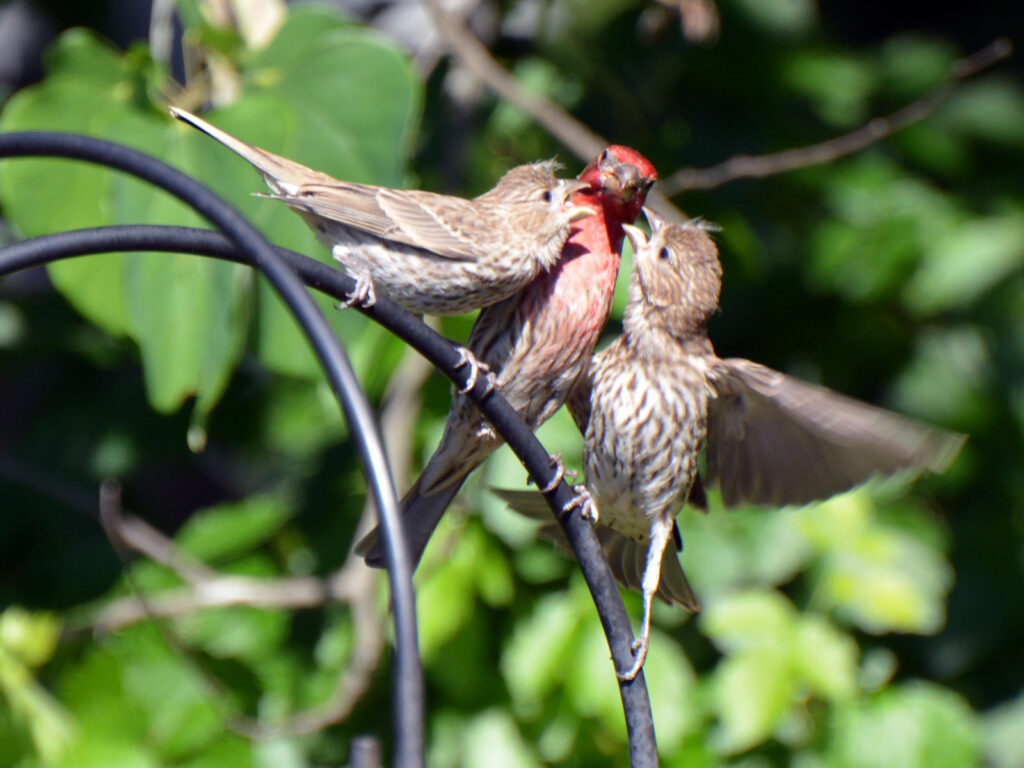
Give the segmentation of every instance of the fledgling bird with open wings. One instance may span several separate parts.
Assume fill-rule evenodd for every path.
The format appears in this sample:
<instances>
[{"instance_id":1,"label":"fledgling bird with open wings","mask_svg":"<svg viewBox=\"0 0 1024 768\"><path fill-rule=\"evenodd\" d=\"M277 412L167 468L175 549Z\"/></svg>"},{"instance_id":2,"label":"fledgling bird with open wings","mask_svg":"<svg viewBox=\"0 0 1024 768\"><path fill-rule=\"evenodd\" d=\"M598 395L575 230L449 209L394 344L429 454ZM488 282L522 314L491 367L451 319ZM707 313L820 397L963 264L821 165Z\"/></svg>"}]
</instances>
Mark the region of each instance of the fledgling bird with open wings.
<instances>
[{"instance_id":1,"label":"fledgling bird with open wings","mask_svg":"<svg viewBox=\"0 0 1024 768\"><path fill-rule=\"evenodd\" d=\"M331 248L335 258L357 278L357 288L348 303L374 304L377 289L412 312L439 315L459 314L485 307L514 295L558 261L574 222L594 214L593 208L571 202L573 194L589 186L584 182L556 178L552 161L522 165L509 170L491 190L471 200L418 190L403 190L342 181L248 144L181 109L171 108L171 115L204 132L248 161L261 173L273 193L269 197L281 200L302 216L321 242Z\"/></svg>"},{"instance_id":2,"label":"fledgling bird with open wings","mask_svg":"<svg viewBox=\"0 0 1024 768\"><path fill-rule=\"evenodd\" d=\"M632 680L642 667L649 641L651 605L655 595L695 611L700 606L668 541L681 545L674 519L686 501L707 508L697 464L698 453L707 446L706 483L719 483L726 507L748 503L777 506L808 503L842 492L875 476L925 469L940 472L953 460L965 438L792 378L746 359L718 359L707 336L707 322L718 306L722 270L714 243L700 225L669 225L647 212L654 232L649 240L636 227L624 227L637 253L623 333L607 348L593 356L587 377L576 387L567 404L584 438L585 487L580 487L579 504L593 521L616 578L644 594L644 616L631 670L622 677ZM537 493L498 490L498 494L518 510L537 518L545 501ZM559 539L561 531L552 520L541 532Z\"/></svg>"}]
</instances>

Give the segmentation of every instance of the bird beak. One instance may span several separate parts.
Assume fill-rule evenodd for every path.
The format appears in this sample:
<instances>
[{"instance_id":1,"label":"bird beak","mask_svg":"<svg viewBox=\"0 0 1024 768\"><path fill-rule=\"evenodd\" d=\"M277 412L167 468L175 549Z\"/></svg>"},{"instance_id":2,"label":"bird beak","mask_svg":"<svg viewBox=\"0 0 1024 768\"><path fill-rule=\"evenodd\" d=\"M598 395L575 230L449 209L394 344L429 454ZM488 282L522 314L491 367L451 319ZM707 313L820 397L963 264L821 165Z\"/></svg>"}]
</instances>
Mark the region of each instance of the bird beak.
<instances>
[{"instance_id":1,"label":"bird beak","mask_svg":"<svg viewBox=\"0 0 1024 768\"><path fill-rule=\"evenodd\" d=\"M657 232L664 226L666 222L652 210L648 207L644 207L643 210L646 218L652 230L652 234Z\"/></svg>"},{"instance_id":2,"label":"bird beak","mask_svg":"<svg viewBox=\"0 0 1024 768\"><path fill-rule=\"evenodd\" d=\"M569 222L572 223L591 216L596 215L597 211L591 207L582 205L574 205L566 209Z\"/></svg>"},{"instance_id":3,"label":"bird beak","mask_svg":"<svg viewBox=\"0 0 1024 768\"><path fill-rule=\"evenodd\" d=\"M647 244L647 239L645 233L640 229L632 225L627 224L623 224L622 227L633 248L635 253L639 253L642 248Z\"/></svg>"},{"instance_id":4,"label":"bird beak","mask_svg":"<svg viewBox=\"0 0 1024 768\"><path fill-rule=\"evenodd\" d=\"M568 198L578 192L588 191L591 187L590 183L575 179L560 179L559 183L564 190L565 197Z\"/></svg>"},{"instance_id":5,"label":"bird beak","mask_svg":"<svg viewBox=\"0 0 1024 768\"><path fill-rule=\"evenodd\" d=\"M610 175L613 175L618 185L621 196L625 199L630 201L636 198L641 192L644 180L637 168L631 164L625 163L617 165Z\"/></svg>"},{"instance_id":6,"label":"bird beak","mask_svg":"<svg viewBox=\"0 0 1024 768\"><path fill-rule=\"evenodd\" d=\"M590 190L590 183L574 179L558 180L564 194L565 208L570 223L575 222L590 216L596 215L597 211L592 207L585 205L572 204L571 197L577 193Z\"/></svg>"}]
</instances>

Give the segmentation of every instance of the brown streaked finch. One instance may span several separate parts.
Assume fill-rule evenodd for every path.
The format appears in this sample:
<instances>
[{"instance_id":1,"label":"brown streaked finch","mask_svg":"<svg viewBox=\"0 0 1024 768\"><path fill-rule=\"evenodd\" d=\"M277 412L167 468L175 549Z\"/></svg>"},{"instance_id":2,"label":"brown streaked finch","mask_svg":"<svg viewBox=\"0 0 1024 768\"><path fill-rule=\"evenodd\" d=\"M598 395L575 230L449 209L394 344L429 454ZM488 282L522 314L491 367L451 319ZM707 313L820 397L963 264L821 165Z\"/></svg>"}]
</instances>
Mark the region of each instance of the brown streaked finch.
<instances>
[{"instance_id":1,"label":"brown streaked finch","mask_svg":"<svg viewBox=\"0 0 1024 768\"><path fill-rule=\"evenodd\" d=\"M613 144L592 161L577 177L589 187L573 195L573 204L595 207L597 215L582 220L563 248L563 258L518 295L482 310L466 344L477 360L488 366L500 391L532 430L537 428L561 407L577 379L584 373L595 344L609 314L620 262L625 224L635 221L657 173L649 161L634 150ZM432 532L469 473L503 443L500 437L469 398L456 394L440 444L425 469L401 501L406 538L413 561L419 559ZM384 565L375 530L356 546L372 566Z\"/></svg>"},{"instance_id":2,"label":"brown streaked finch","mask_svg":"<svg viewBox=\"0 0 1024 768\"><path fill-rule=\"evenodd\" d=\"M553 162L528 163L509 170L491 190L471 200L419 190L401 190L342 181L248 144L185 111L171 107L172 115L209 135L248 161L260 172L273 193L267 196L284 202L298 213L358 283L346 306L357 303L372 307L378 290L412 312L439 315L459 314L487 306L512 296L557 262L574 223L595 213L593 208L569 202L572 195L587 186L579 181L557 179Z\"/></svg>"},{"instance_id":3,"label":"brown streaked finch","mask_svg":"<svg viewBox=\"0 0 1024 768\"><path fill-rule=\"evenodd\" d=\"M694 611L700 608L673 550L665 550L670 537L682 548L675 519L685 501L707 509L696 458L707 443L707 483L719 482L726 507L749 503L778 506L821 500L877 476L926 469L940 472L953 460L965 438L790 377L744 359L718 359L707 336L707 321L717 310L722 273L715 244L699 224L665 224L648 211L653 233L649 241L637 227L625 227L637 255L621 336L594 357L588 372L570 396L569 407L584 437L585 482L575 503L595 523L614 574L625 584L643 592L643 624L634 648L634 665L622 678L633 679L642 667L649 643L651 607L654 594ZM540 498L535 492L495 491L514 508L536 517ZM559 532L553 522L541 532L550 536Z\"/></svg>"}]
</instances>

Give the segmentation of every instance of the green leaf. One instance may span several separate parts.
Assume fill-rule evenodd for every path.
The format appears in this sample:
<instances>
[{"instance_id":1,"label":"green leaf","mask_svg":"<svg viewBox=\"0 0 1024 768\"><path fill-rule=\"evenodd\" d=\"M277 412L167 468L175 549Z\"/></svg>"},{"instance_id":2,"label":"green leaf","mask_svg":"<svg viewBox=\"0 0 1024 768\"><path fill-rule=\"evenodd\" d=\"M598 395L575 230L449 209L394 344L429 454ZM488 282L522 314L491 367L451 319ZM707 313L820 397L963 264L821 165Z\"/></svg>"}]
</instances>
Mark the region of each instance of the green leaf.
<instances>
[{"instance_id":1,"label":"green leaf","mask_svg":"<svg viewBox=\"0 0 1024 768\"><path fill-rule=\"evenodd\" d=\"M995 768L1019 768L1024 765L1024 739L1020 738L1024 730L1024 693L1015 699L999 706L983 715L982 722L982 731L984 739L984 749L987 759L987 764Z\"/></svg>"},{"instance_id":2,"label":"green leaf","mask_svg":"<svg viewBox=\"0 0 1024 768\"><path fill-rule=\"evenodd\" d=\"M965 701L952 691L930 683L916 682L884 691L857 706L843 709L834 726L832 752L835 766L872 766L878 768L968 768L979 764L979 743L976 718Z\"/></svg>"},{"instance_id":3,"label":"green leaf","mask_svg":"<svg viewBox=\"0 0 1024 768\"><path fill-rule=\"evenodd\" d=\"M175 537L179 546L191 555L207 562L224 561L248 552L277 533L292 515L292 511L283 499L267 496L252 496L237 502L230 502L203 510L192 516L180 530Z\"/></svg>"},{"instance_id":4,"label":"green leaf","mask_svg":"<svg viewBox=\"0 0 1024 768\"><path fill-rule=\"evenodd\" d=\"M695 732L702 719L696 689L696 674L682 647L669 634L652 629L649 651L644 667L644 674L648 686L655 723L660 755L670 755L681 749L688 736Z\"/></svg>"},{"instance_id":5,"label":"green leaf","mask_svg":"<svg viewBox=\"0 0 1024 768\"><path fill-rule=\"evenodd\" d=\"M436 570L419 585L416 597L420 647L424 659L429 661L442 646L465 628L475 605L475 587L473 583L473 569L453 559ZM464 546L461 540L457 547L461 550ZM459 553L461 557L466 558L464 550Z\"/></svg>"},{"instance_id":6,"label":"green leaf","mask_svg":"<svg viewBox=\"0 0 1024 768\"><path fill-rule=\"evenodd\" d=\"M565 679L564 689L574 712L581 717L598 718L603 732L625 744L626 734L614 665L611 659L607 641L594 610L582 578L575 578L569 592L577 606L578 618L578 631L572 639L560 670L554 674Z\"/></svg>"},{"instance_id":7,"label":"green leaf","mask_svg":"<svg viewBox=\"0 0 1024 768\"><path fill-rule=\"evenodd\" d=\"M506 710L492 709L482 713L469 722L464 733L464 746L463 765L472 766L485 766L496 768L540 768L540 762L529 749L517 729L514 721Z\"/></svg>"},{"instance_id":8,"label":"green leaf","mask_svg":"<svg viewBox=\"0 0 1024 768\"><path fill-rule=\"evenodd\" d=\"M936 242L906 287L905 301L916 312L927 314L962 307L977 300L985 293L1024 266L1024 213L1014 213L980 219L962 224L946 236Z\"/></svg>"},{"instance_id":9,"label":"green leaf","mask_svg":"<svg viewBox=\"0 0 1024 768\"><path fill-rule=\"evenodd\" d=\"M201 753L192 758L176 764L180 768L258 768L252 742L236 734L226 734L215 742L204 747Z\"/></svg>"},{"instance_id":10,"label":"green leaf","mask_svg":"<svg viewBox=\"0 0 1024 768\"><path fill-rule=\"evenodd\" d=\"M242 607L233 607L215 610L200 611L188 617L182 624L182 633L190 644L201 648L216 658L235 658L251 663L256 662L280 651L282 641L286 638L290 624L289 615L283 611Z\"/></svg>"},{"instance_id":11,"label":"green leaf","mask_svg":"<svg viewBox=\"0 0 1024 768\"><path fill-rule=\"evenodd\" d=\"M896 383L895 404L902 410L946 424L954 428L966 429L992 416L992 395L989 382L997 375L992 342L980 327L972 325L953 325L947 327L927 329L918 335L911 359ZM940 380L943 386L935 385Z\"/></svg>"},{"instance_id":12,"label":"green leaf","mask_svg":"<svg viewBox=\"0 0 1024 768\"><path fill-rule=\"evenodd\" d=\"M794 660L797 674L808 683L812 691L826 699L839 700L851 698L857 692L857 661L859 650L853 638L839 631L821 616L807 615L801 619L795 635Z\"/></svg>"},{"instance_id":13,"label":"green leaf","mask_svg":"<svg viewBox=\"0 0 1024 768\"><path fill-rule=\"evenodd\" d=\"M855 491L801 511L801 525L811 541L822 549L822 563L814 596L819 605L836 609L840 615L866 631L876 633L896 631L926 634L938 631L945 621L945 597L952 584L952 570L942 554L905 532L882 523L875 518L868 493Z\"/></svg>"},{"instance_id":14,"label":"green leaf","mask_svg":"<svg viewBox=\"0 0 1024 768\"><path fill-rule=\"evenodd\" d=\"M1018 149L1024 144L1024 98L1019 83L1007 77L989 76L973 82L965 83L952 94L949 101L937 118L968 135L987 141Z\"/></svg>"},{"instance_id":15,"label":"green leaf","mask_svg":"<svg viewBox=\"0 0 1024 768\"><path fill-rule=\"evenodd\" d=\"M720 723L712 735L713 743L726 754L735 754L763 742L777 727L788 712L796 683L789 661L788 649L777 646L748 650L725 658L716 668L713 679L713 706Z\"/></svg>"},{"instance_id":16,"label":"green leaf","mask_svg":"<svg viewBox=\"0 0 1024 768\"><path fill-rule=\"evenodd\" d=\"M538 601L530 614L516 624L510 639L503 651L500 663L502 674L515 702L536 707L561 682L568 671L566 661L573 656L572 650L580 618L579 608L571 593L564 592L548 595Z\"/></svg>"},{"instance_id":17,"label":"green leaf","mask_svg":"<svg viewBox=\"0 0 1024 768\"><path fill-rule=\"evenodd\" d=\"M813 99L815 108L824 121L838 126L850 126L867 118L868 100L875 86L877 77L872 65L849 55L844 55L832 49L812 52L808 51L792 56L786 63L783 74L785 83L794 90Z\"/></svg>"},{"instance_id":18,"label":"green leaf","mask_svg":"<svg viewBox=\"0 0 1024 768\"><path fill-rule=\"evenodd\" d=\"M81 736L55 765L59 768L157 768L161 764L152 749L140 744L132 744L116 738L110 739L98 739L92 734L85 733Z\"/></svg>"},{"instance_id":19,"label":"green leaf","mask_svg":"<svg viewBox=\"0 0 1024 768\"><path fill-rule=\"evenodd\" d=\"M320 9L296 8L274 42L249 62L240 100L210 117L213 121L251 141L342 178L401 186L419 115L422 87L404 52L374 32L346 25L338 15ZM198 399L189 438L194 449L203 447L205 417L224 391L243 350L253 301L248 269L189 256L131 254L61 261L51 266L54 283L79 311L111 334L131 336L140 346L150 401L157 410L173 411L194 393ZM248 196L263 185L245 163L200 133L172 124L160 105L148 104L149 81L136 53L121 54L91 34L73 31L59 38L50 57L50 77L13 97L3 113L0 130L64 129L113 139L162 157L207 183L263 226L272 240L327 258L301 219L277 203ZM159 190L97 168L60 161L27 161L0 165L0 204L21 233L28 236L77 227L121 223L202 224L197 217ZM294 321L269 294L261 303L259 346L264 362L283 372L319 379L322 374ZM401 346L357 313L335 313L326 298L319 304L348 344L358 375L373 379L371 391L378 391Z\"/></svg>"},{"instance_id":20,"label":"green leaf","mask_svg":"<svg viewBox=\"0 0 1024 768\"><path fill-rule=\"evenodd\" d=\"M681 560L695 588L710 604L716 594L734 591L751 585L772 586L788 582L808 561L812 553L794 521L793 511L789 510L769 513L758 509L737 510L726 515L705 515L687 507L678 518L684 544ZM721 501L716 491L711 496L712 509L717 508Z\"/></svg>"},{"instance_id":21,"label":"green leaf","mask_svg":"<svg viewBox=\"0 0 1024 768\"><path fill-rule=\"evenodd\" d=\"M722 597L702 613L700 620L701 627L721 651L728 653L753 648L760 648L787 643L792 635L797 617L796 612L784 597L775 592L763 591L750 591Z\"/></svg>"},{"instance_id":22,"label":"green leaf","mask_svg":"<svg viewBox=\"0 0 1024 768\"><path fill-rule=\"evenodd\" d=\"M13 655L18 661L31 668L39 667L51 658L57 646L61 628L60 622L55 614L42 612L34 613L17 606L11 606L0 613L0 653Z\"/></svg>"},{"instance_id":23,"label":"green leaf","mask_svg":"<svg viewBox=\"0 0 1024 768\"><path fill-rule=\"evenodd\" d=\"M222 723L203 685L180 659L168 655L161 658L135 658L126 665L124 676L125 689L135 706L142 707L147 716L147 742L156 746L163 757L171 759L187 755L203 745L221 731Z\"/></svg>"}]
</instances>

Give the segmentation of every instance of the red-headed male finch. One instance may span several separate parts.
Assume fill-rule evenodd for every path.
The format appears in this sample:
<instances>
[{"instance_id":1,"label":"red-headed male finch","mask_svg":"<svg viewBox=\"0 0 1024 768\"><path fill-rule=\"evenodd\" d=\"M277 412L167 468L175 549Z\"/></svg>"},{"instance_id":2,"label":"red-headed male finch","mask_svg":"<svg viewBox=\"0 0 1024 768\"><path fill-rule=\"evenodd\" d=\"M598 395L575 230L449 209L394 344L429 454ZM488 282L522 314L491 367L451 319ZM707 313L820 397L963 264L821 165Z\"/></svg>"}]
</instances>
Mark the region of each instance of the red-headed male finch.
<instances>
[{"instance_id":1,"label":"red-headed male finch","mask_svg":"<svg viewBox=\"0 0 1024 768\"><path fill-rule=\"evenodd\" d=\"M587 366L599 334L608 317L619 267L625 224L635 221L657 173L647 158L624 146L610 146L584 169L578 178L589 186L573 196L572 203L596 208L597 215L583 219L564 247L561 260L516 296L482 310L466 344L478 360L488 366L500 391L532 430L538 427L559 409ZM469 473L503 443L478 409L466 397L456 394L441 442L423 472L401 501L406 538L412 558L418 561L434 529ZM356 547L372 566L384 565L375 530Z\"/></svg>"},{"instance_id":2,"label":"red-headed male finch","mask_svg":"<svg viewBox=\"0 0 1024 768\"><path fill-rule=\"evenodd\" d=\"M642 628L634 649L634 664L622 679L633 679L642 667L649 644L651 605L654 594L696 612L700 606L688 583L675 552L665 547L671 537L682 547L674 519L686 501L706 510L706 501L697 463L698 453L707 446L706 483L718 482L727 507L749 503L779 506L826 498L876 476L923 469L942 471L954 458L965 438L800 381L744 359L718 359L707 336L706 322L717 309L722 274L715 244L699 224L669 225L647 212L653 231L650 241L636 227L625 227L637 253L622 335L594 357L587 374L569 397L570 410L584 437L585 488L580 488L579 506L597 524L598 534L616 577L629 587L642 589L644 600ZM495 491L514 508L536 517L544 500L534 492ZM561 532L553 521L542 533L551 536Z\"/></svg>"},{"instance_id":3,"label":"red-headed male finch","mask_svg":"<svg viewBox=\"0 0 1024 768\"><path fill-rule=\"evenodd\" d=\"M339 261L357 280L357 287L346 306L356 303L372 306L379 290L412 312L439 315L459 314L488 306L516 294L559 259L574 222L597 213L593 208L570 202L572 195L588 186L580 181L556 179L554 162L526 164L509 170L491 190L471 200L417 190L399 190L338 180L241 141L186 111L171 107L172 115L209 135L248 161L260 172L273 193L269 197L281 200L298 213Z\"/></svg>"}]
</instances>

